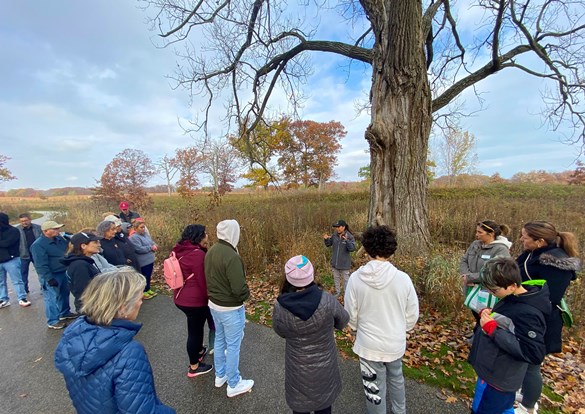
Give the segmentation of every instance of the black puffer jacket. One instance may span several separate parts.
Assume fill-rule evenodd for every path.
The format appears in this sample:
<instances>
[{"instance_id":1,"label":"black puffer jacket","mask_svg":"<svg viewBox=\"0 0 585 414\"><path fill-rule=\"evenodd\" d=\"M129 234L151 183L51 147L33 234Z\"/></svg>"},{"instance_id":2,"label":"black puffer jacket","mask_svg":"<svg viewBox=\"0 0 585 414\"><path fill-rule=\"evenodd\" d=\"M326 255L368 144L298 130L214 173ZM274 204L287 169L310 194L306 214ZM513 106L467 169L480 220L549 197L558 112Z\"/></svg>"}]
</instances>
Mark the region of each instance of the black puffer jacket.
<instances>
[{"instance_id":1,"label":"black puffer jacket","mask_svg":"<svg viewBox=\"0 0 585 414\"><path fill-rule=\"evenodd\" d=\"M282 294L275 304L272 321L274 331L280 336L286 339L285 372L285 393L287 403L292 410L302 412L316 411L331 406L341 391L341 379L338 367L338 355L333 333L333 329L343 329L349 321L349 315L333 296L314 285L302 291Z\"/></svg>"},{"instance_id":2,"label":"black puffer jacket","mask_svg":"<svg viewBox=\"0 0 585 414\"><path fill-rule=\"evenodd\" d=\"M490 337L482 329L475 335L469 357L469 362L475 370L478 376L497 389L508 392L513 392L521 388L528 364L540 365L546 354L544 336L546 329L545 319L551 308L547 284L543 286L526 286L528 292L519 296L511 295L505 297L494 306L493 311L499 315L494 317L499 325Z\"/></svg>"},{"instance_id":3,"label":"black puffer jacket","mask_svg":"<svg viewBox=\"0 0 585 414\"><path fill-rule=\"evenodd\" d=\"M537 280L546 280L550 293L550 300L552 305L552 309L547 321L547 331L545 337L545 343L547 347L547 353L554 353L561 352L562 348L562 322L561 313L557 306L563 297L571 281L576 279L576 271L581 270L581 262L579 258L573 257L569 257L566 252L555 244L552 244L533 251L525 251L516 259L521 271L522 280L525 281L532 279Z\"/></svg>"},{"instance_id":4,"label":"black puffer jacket","mask_svg":"<svg viewBox=\"0 0 585 414\"><path fill-rule=\"evenodd\" d=\"M69 280L69 288L75 299L75 307L78 312L81 308L82 303L80 299L83 292L93 277L100 273L99 269L92 258L87 256L77 255L70 254L59 260L67 267L66 273Z\"/></svg>"}]
</instances>

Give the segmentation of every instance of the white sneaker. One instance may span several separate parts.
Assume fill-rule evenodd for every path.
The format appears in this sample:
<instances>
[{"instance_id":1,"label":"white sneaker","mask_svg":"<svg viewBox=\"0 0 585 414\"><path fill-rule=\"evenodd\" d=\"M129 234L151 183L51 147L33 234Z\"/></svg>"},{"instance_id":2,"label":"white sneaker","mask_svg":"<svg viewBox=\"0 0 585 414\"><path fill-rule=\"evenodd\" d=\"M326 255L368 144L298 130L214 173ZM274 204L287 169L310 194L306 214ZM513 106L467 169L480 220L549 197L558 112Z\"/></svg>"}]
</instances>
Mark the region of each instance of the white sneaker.
<instances>
[{"instance_id":1,"label":"white sneaker","mask_svg":"<svg viewBox=\"0 0 585 414\"><path fill-rule=\"evenodd\" d=\"M10 306L10 302L8 301L0 301L0 308L4 308Z\"/></svg>"},{"instance_id":2,"label":"white sneaker","mask_svg":"<svg viewBox=\"0 0 585 414\"><path fill-rule=\"evenodd\" d=\"M244 393L250 392L254 384L254 380L250 380L240 379L240 380L236 386L232 388L228 383L227 392L227 396L231 398Z\"/></svg>"},{"instance_id":3,"label":"white sneaker","mask_svg":"<svg viewBox=\"0 0 585 414\"><path fill-rule=\"evenodd\" d=\"M524 407L520 402L517 407L514 409L514 413L517 414L526 414L530 413L528 410L528 408ZM538 403L536 403L534 408L532 412L533 414L537 414L538 407Z\"/></svg>"},{"instance_id":4,"label":"white sneaker","mask_svg":"<svg viewBox=\"0 0 585 414\"><path fill-rule=\"evenodd\" d=\"M19 301L19 305L22 307L27 307L31 305L31 302L29 301L25 298L26 299L20 299Z\"/></svg>"},{"instance_id":5,"label":"white sneaker","mask_svg":"<svg viewBox=\"0 0 585 414\"><path fill-rule=\"evenodd\" d=\"M219 388L223 386L227 381L227 375L226 375L222 377L215 376L215 387Z\"/></svg>"}]
</instances>

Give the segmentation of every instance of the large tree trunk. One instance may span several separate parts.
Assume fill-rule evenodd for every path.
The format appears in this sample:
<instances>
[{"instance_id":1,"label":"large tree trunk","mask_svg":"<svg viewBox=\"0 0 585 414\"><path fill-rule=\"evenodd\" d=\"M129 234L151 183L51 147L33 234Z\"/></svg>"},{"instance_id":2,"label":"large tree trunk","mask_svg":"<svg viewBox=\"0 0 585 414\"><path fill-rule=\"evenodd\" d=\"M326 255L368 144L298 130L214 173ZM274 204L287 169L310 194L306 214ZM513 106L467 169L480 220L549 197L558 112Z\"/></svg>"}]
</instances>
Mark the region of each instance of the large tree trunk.
<instances>
[{"instance_id":1,"label":"large tree trunk","mask_svg":"<svg viewBox=\"0 0 585 414\"><path fill-rule=\"evenodd\" d=\"M426 157L432 119L431 106L431 93L427 78L421 30L422 8L420 0L361 0L371 22L375 36L371 98L371 123L367 129L365 136L370 146L372 179L369 218L370 224L385 224L397 230L400 251L421 254L427 252L430 240L426 199L427 192ZM406 21L410 24L399 24Z\"/></svg>"}]
</instances>

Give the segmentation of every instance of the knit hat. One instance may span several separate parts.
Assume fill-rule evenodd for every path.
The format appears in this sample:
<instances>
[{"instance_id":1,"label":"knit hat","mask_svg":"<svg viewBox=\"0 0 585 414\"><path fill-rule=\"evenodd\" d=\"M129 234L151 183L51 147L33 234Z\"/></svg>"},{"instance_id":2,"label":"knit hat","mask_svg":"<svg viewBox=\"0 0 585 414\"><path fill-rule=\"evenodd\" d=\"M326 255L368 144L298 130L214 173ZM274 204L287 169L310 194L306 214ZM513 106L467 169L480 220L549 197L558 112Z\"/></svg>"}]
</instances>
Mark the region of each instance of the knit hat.
<instances>
[{"instance_id":1,"label":"knit hat","mask_svg":"<svg viewBox=\"0 0 585 414\"><path fill-rule=\"evenodd\" d=\"M314 281L314 271L312 263L303 255L298 255L288 260L285 266L285 272L287 281L292 285L296 287L305 287Z\"/></svg>"}]
</instances>

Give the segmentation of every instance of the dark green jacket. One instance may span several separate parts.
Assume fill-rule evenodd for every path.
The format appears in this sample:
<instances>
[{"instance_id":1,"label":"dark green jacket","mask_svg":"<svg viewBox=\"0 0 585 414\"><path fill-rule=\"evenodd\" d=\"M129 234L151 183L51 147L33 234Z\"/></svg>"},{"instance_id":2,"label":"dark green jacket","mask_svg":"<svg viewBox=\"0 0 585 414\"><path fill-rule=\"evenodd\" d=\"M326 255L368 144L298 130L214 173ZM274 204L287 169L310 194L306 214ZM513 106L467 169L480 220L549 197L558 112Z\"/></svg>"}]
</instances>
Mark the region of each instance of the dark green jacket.
<instances>
[{"instance_id":1,"label":"dark green jacket","mask_svg":"<svg viewBox=\"0 0 585 414\"><path fill-rule=\"evenodd\" d=\"M249 291L245 277L245 272L242 260L234 248L224 240L220 240L210 248L205 257L204 265L209 299L215 304L226 307L234 307L241 306L245 300L249 298Z\"/></svg>"}]
</instances>

